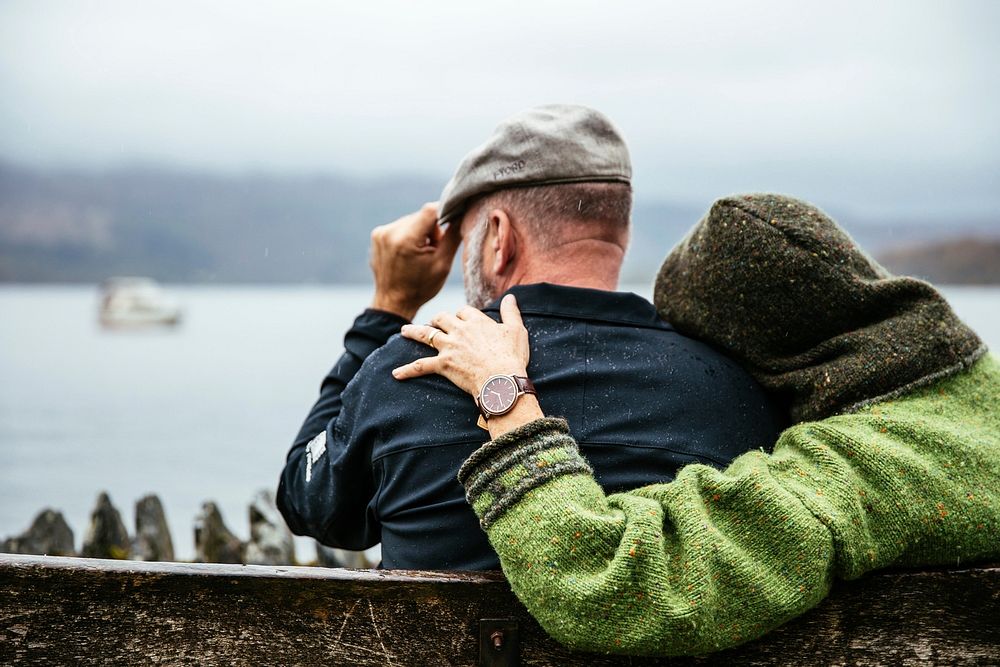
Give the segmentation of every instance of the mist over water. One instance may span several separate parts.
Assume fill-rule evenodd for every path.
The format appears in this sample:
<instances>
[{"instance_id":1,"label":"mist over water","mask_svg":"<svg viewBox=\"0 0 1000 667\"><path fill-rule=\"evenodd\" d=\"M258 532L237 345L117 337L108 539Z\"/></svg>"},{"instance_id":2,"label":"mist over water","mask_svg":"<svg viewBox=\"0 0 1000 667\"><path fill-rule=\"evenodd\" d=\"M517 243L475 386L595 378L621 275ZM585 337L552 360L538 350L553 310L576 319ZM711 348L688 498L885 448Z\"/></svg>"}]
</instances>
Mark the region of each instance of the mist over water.
<instances>
[{"instance_id":1,"label":"mist over water","mask_svg":"<svg viewBox=\"0 0 1000 667\"><path fill-rule=\"evenodd\" d=\"M244 540L248 537L247 505L257 488L275 488L290 443L318 392L319 382L341 353L343 334L372 296L368 287L189 287L172 289L184 308L184 321L177 330L103 331L97 324L97 290L92 287L40 287L4 286L0 288L0 538L21 533L44 506L62 511L71 525L79 549L98 492L107 489L132 532L134 502L147 493L158 493L163 500L178 559L193 558L193 520L204 500L217 501L230 528ZM1000 288L947 288L946 293L957 312L995 349L1000 348ZM417 320L464 304L460 288L448 288L422 310ZM307 561L315 557L311 546L300 540L298 558ZM648 285L622 288L650 297ZM470 420L476 417L470 400Z\"/></svg>"}]
</instances>

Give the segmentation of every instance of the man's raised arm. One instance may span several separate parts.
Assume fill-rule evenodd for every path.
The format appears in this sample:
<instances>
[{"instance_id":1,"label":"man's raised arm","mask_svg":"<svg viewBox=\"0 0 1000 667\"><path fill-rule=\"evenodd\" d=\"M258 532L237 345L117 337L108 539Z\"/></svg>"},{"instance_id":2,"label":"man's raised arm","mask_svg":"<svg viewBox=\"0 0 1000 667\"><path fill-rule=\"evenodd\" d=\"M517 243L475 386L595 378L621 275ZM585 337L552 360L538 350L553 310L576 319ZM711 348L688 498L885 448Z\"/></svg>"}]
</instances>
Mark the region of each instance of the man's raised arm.
<instances>
[{"instance_id":1,"label":"man's raised arm","mask_svg":"<svg viewBox=\"0 0 1000 667\"><path fill-rule=\"evenodd\" d=\"M354 549L365 548L379 542L378 525L367 514L367 507L374 493L371 474L370 447L354 427L357 407L344 402L344 390L360 371L365 359L415 316L418 309L439 292L446 278L459 243L458 230L442 230L437 223L437 210L435 204L427 204L423 208L392 223L375 228L372 233L370 262L374 274L375 294L371 306L358 317L344 339L344 352L322 383L319 397L306 418L288 454L277 492L277 504L291 530L297 534L311 536L328 545Z\"/></svg>"}]
</instances>

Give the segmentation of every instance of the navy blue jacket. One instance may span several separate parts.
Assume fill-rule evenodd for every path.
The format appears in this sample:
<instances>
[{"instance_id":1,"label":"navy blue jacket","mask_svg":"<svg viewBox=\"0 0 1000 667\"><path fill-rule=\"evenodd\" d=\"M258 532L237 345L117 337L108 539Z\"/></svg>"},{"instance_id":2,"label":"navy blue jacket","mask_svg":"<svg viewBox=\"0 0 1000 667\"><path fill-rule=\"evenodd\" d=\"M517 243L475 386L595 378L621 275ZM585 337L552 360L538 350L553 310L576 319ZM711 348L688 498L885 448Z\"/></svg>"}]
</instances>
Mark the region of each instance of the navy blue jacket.
<instances>
[{"instance_id":1,"label":"navy blue jacket","mask_svg":"<svg viewBox=\"0 0 1000 667\"><path fill-rule=\"evenodd\" d=\"M323 382L320 397L306 419L289 454L278 488L278 506L294 533L312 536L327 545L358 550L381 543L384 568L442 569L494 569L500 566L456 479L458 468L490 436L476 425L478 413L472 398L439 375L400 382L391 377L391 369L434 352L426 346L395 335L405 319L370 309L360 316L345 337L345 352ZM565 417L604 490L614 492L671 480L680 467L693 461L721 467L746 450L772 446L783 423L762 389L741 367L707 345L681 335L660 319L651 303L635 294L537 284L513 287L532 343L528 373L537 388L540 405L547 415ZM484 311L498 320L497 303Z\"/></svg>"}]
</instances>

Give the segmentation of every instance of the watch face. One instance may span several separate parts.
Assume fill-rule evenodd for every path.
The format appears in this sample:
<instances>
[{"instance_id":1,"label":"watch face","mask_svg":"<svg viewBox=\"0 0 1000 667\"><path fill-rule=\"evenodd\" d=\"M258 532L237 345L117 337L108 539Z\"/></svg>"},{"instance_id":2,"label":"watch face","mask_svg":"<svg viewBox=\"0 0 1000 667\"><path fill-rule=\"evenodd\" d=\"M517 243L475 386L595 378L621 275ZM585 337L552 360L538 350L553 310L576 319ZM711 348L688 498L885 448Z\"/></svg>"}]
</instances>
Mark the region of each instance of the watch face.
<instances>
[{"instance_id":1,"label":"watch face","mask_svg":"<svg viewBox=\"0 0 1000 667\"><path fill-rule=\"evenodd\" d=\"M486 412L496 415L502 414L511 409L517 396L517 388L511 377L497 376L489 379L484 385L480 394L480 405Z\"/></svg>"}]
</instances>

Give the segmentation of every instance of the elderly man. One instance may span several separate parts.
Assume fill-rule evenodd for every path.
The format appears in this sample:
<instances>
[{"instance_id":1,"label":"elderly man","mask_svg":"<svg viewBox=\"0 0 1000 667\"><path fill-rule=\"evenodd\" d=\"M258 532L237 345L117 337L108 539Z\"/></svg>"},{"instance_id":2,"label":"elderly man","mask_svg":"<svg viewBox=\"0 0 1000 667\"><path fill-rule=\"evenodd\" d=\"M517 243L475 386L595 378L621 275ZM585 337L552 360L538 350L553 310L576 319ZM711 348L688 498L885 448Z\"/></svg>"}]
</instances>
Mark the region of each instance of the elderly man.
<instances>
[{"instance_id":1,"label":"elderly man","mask_svg":"<svg viewBox=\"0 0 1000 667\"><path fill-rule=\"evenodd\" d=\"M455 476L460 466L488 437L482 421L511 408L528 393L549 413L566 417L601 486L609 493L669 480L685 463L696 462L722 467L748 447L770 446L782 425L764 392L739 366L710 347L676 333L645 298L615 291L630 232L631 170L627 149L617 129L601 114L580 106L554 105L527 110L500 123L489 140L466 157L442 193L439 209L433 205L373 231L371 259L376 291L371 307L359 316L345 338L345 352L322 383L320 396L295 439L279 483L278 505L292 530L331 546L359 550L381 542L384 568L491 569L500 566ZM466 394L439 375L401 382L393 378L392 370L428 355L427 346L395 335L443 285L460 241L464 241L463 268L468 303L497 319L499 297L514 293L531 336L530 382L525 378L501 376L484 390L477 409Z\"/></svg>"}]
</instances>

